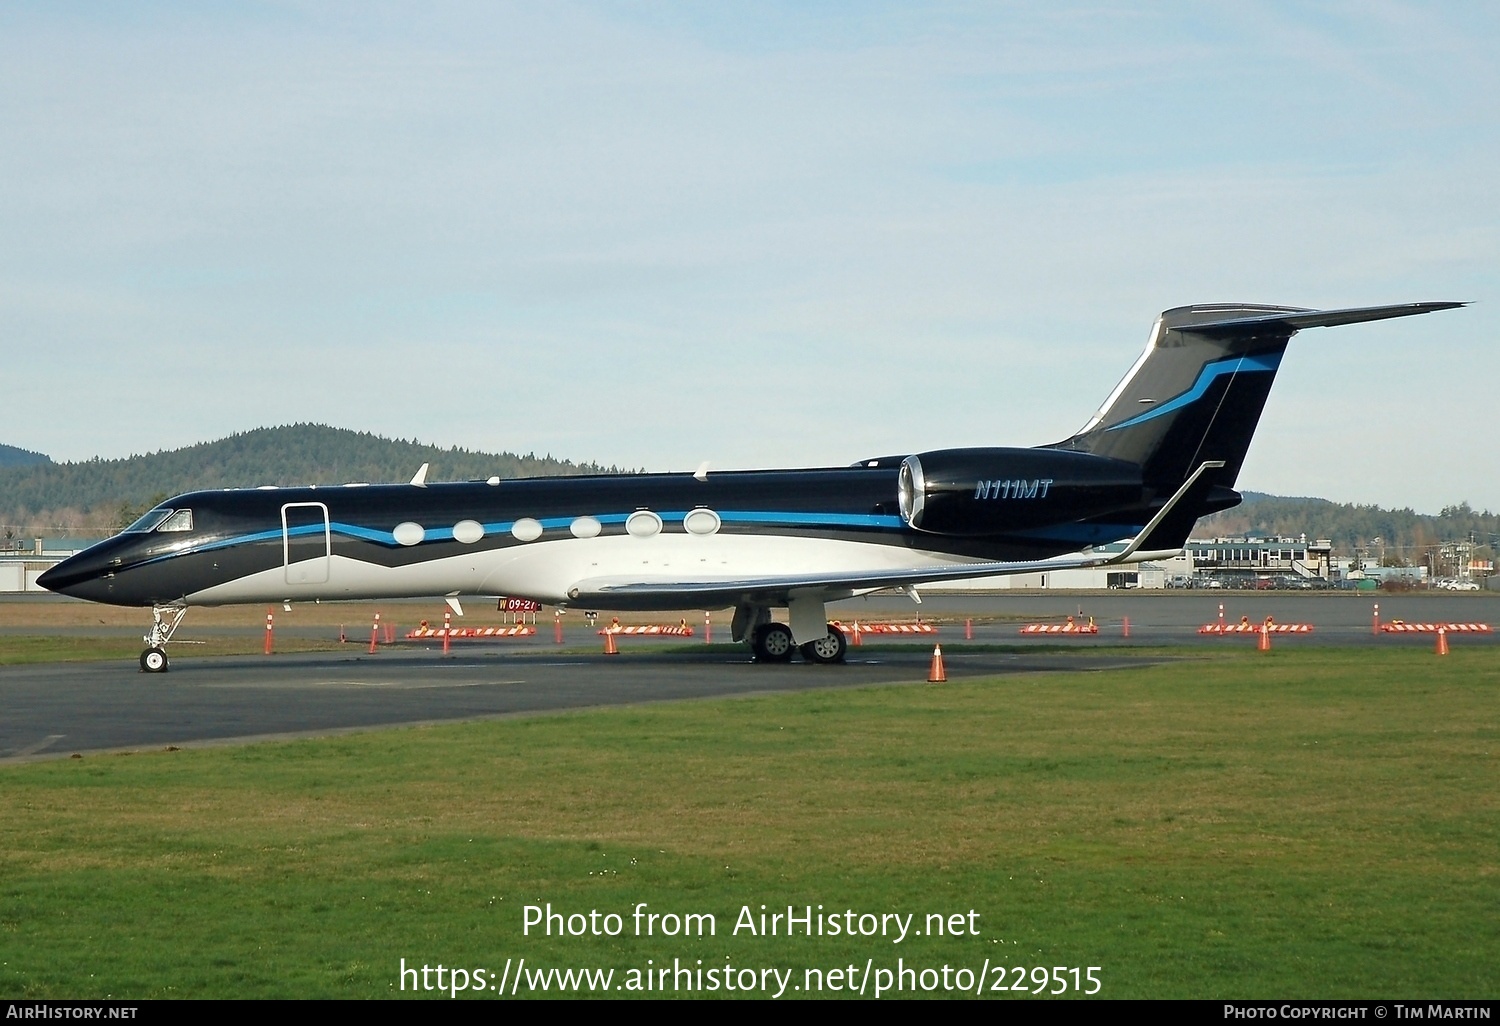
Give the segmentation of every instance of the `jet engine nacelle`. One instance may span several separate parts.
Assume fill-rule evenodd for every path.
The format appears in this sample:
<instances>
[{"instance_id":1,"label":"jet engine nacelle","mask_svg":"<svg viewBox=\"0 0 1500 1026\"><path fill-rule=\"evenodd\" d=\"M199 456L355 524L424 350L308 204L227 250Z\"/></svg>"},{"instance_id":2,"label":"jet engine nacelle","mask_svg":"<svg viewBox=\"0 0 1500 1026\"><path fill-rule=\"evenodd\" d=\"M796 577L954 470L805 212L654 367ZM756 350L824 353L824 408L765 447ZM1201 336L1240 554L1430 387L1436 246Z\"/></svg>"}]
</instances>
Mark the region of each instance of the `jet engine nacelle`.
<instances>
[{"instance_id":1,"label":"jet engine nacelle","mask_svg":"<svg viewBox=\"0 0 1500 1026\"><path fill-rule=\"evenodd\" d=\"M1143 495L1141 468L1133 463L1066 450L1018 448L965 448L933 451L905 457L899 472L899 509L908 526L927 533L960 536L986 536L1082 518L1140 505Z\"/></svg>"}]
</instances>

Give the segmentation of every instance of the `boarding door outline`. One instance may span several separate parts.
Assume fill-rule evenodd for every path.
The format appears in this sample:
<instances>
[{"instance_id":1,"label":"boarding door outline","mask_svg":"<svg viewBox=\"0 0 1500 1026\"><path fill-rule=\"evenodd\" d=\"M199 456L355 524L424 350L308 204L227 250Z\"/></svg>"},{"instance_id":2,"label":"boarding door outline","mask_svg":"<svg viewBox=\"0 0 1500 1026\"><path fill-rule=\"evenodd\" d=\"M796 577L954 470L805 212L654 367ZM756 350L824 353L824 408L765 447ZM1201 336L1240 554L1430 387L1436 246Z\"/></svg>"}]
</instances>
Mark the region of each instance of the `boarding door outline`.
<instances>
[{"instance_id":1,"label":"boarding door outline","mask_svg":"<svg viewBox=\"0 0 1500 1026\"><path fill-rule=\"evenodd\" d=\"M311 585L328 583L330 577L331 557L331 529L328 507L322 502L299 502L283 504L281 510L285 582L290 585Z\"/></svg>"}]
</instances>

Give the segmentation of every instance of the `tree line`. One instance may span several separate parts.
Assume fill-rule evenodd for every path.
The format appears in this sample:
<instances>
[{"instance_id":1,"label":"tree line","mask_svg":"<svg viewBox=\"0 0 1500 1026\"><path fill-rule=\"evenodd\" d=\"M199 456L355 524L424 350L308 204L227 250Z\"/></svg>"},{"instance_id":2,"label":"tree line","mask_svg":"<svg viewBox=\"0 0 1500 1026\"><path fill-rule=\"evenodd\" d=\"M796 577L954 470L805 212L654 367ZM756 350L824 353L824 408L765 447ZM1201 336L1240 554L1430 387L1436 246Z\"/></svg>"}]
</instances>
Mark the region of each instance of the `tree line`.
<instances>
[{"instance_id":1,"label":"tree line","mask_svg":"<svg viewBox=\"0 0 1500 1026\"><path fill-rule=\"evenodd\" d=\"M422 463L430 463L429 482L627 472L621 468L588 462L580 463L534 454L488 453L454 447L446 448L315 424L297 424L249 431L185 448L110 460L98 458L73 463L27 462L0 464L0 534L13 539L38 534L108 532L128 523L160 498L194 489L408 481Z\"/></svg>"},{"instance_id":2,"label":"tree line","mask_svg":"<svg viewBox=\"0 0 1500 1026\"><path fill-rule=\"evenodd\" d=\"M1285 536L1332 540L1336 551L1352 554L1356 549L1376 558L1384 557L1390 565L1416 565L1424 562L1428 553L1445 543L1473 539L1478 549L1500 544L1500 514L1474 510L1467 501L1442 508L1437 515L1419 514L1410 508L1388 509L1373 505L1341 504L1319 498L1283 497L1247 492L1241 506L1199 520L1193 537Z\"/></svg>"}]
</instances>

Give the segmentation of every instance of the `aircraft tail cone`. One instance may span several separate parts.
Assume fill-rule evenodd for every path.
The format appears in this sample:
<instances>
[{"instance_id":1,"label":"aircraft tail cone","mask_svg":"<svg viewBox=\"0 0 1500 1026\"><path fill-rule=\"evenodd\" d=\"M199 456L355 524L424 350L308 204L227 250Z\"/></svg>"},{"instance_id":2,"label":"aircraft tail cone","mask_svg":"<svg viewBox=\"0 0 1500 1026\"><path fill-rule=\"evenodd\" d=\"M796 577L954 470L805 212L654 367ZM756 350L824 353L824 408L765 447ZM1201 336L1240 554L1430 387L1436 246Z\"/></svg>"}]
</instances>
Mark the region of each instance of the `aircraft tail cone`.
<instances>
[{"instance_id":1,"label":"aircraft tail cone","mask_svg":"<svg viewBox=\"0 0 1500 1026\"><path fill-rule=\"evenodd\" d=\"M935 645L928 678L928 683L941 683L947 680L943 658L940 645Z\"/></svg>"},{"instance_id":2,"label":"aircraft tail cone","mask_svg":"<svg viewBox=\"0 0 1500 1026\"><path fill-rule=\"evenodd\" d=\"M619 653L614 630L606 630L604 633L605 640L604 647L604 654L609 655L616 655Z\"/></svg>"},{"instance_id":3,"label":"aircraft tail cone","mask_svg":"<svg viewBox=\"0 0 1500 1026\"><path fill-rule=\"evenodd\" d=\"M1449 654L1449 647L1446 634L1446 629L1440 628L1437 633L1436 654L1439 656L1445 656Z\"/></svg>"}]
</instances>

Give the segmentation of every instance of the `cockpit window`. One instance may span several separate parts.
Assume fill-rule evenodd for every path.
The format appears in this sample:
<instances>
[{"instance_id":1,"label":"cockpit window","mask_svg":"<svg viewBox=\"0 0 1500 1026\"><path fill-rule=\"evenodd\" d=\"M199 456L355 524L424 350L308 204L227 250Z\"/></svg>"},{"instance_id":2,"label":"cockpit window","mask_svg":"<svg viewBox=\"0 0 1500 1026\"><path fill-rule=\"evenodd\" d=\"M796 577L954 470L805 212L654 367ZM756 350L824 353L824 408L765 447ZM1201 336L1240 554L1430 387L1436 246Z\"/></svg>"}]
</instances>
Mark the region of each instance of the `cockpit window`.
<instances>
[{"instance_id":1,"label":"cockpit window","mask_svg":"<svg viewBox=\"0 0 1500 1026\"><path fill-rule=\"evenodd\" d=\"M191 509L179 509L174 512L156 528L158 533L175 532L188 532L193 530L193 515Z\"/></svg>"},{"instance_id":2,"label":"cockpit window","mask_svg":"<svg viewBox=\"0 0 1500 1026\"><path fill-rule=\"evenodd\" d=\"M148 533L152 531L172 514L174 510L157 508L148 512L129 526L125 528L123 533Z\"/></svg>"}]
</instances>

